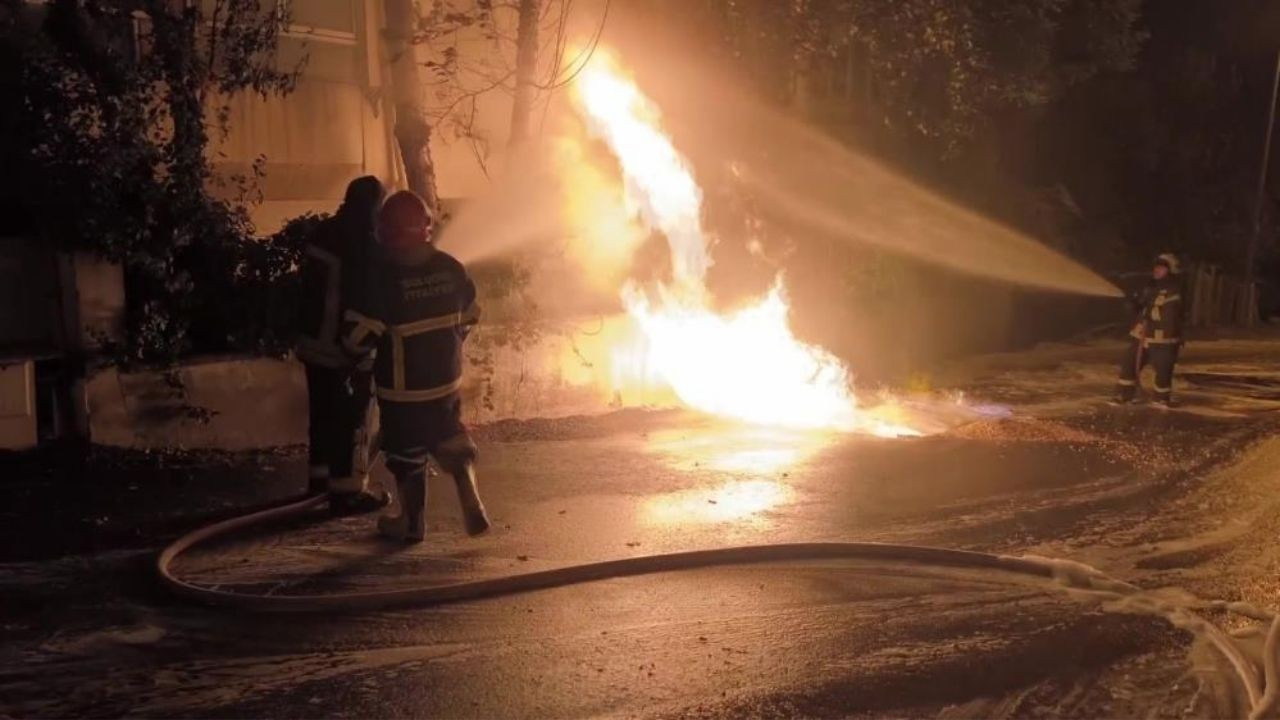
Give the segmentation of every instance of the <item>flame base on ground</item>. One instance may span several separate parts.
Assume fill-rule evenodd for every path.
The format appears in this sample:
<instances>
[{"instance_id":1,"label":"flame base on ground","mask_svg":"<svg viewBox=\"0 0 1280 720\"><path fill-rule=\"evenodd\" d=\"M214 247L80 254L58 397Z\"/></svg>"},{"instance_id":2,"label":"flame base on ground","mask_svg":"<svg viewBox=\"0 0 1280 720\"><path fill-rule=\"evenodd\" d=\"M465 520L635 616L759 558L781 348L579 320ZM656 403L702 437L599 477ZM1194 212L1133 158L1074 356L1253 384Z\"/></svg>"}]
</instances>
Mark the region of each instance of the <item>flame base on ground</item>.
<instances>
[{"instance_id":1,"label":"flame base on ground","mask_svg":"<svg viewBox=\"0 0 1280 720\"><path fill-rule=\"evenodd\" d=\"M766 295L731 313L714 313L707 301L705 275L712 262L702 222L702 192L687 161L661 129L659 111L606 51L597 51L575 81L573 94L587 134L605 144L618 163L614 173L633 224L665 236L670 250L671 279L644 289L628 281L621 289L621 299L637 333L634 342L616 342L609 353L613 397L649 396L666 387L682 404L704 412L750 423L797 428L865 432L887 437L921 434L907 425L859 408L847 367L828 351L799 341L789 329L787 300L780 278ZM635 233L616 233L616 218L604 218L598 223L579 217L586 247L610 247L635 237ZM583 194L600 189L583 187ZM602 171L593 177L611 177Z\"/></svg>"}]
</instances>

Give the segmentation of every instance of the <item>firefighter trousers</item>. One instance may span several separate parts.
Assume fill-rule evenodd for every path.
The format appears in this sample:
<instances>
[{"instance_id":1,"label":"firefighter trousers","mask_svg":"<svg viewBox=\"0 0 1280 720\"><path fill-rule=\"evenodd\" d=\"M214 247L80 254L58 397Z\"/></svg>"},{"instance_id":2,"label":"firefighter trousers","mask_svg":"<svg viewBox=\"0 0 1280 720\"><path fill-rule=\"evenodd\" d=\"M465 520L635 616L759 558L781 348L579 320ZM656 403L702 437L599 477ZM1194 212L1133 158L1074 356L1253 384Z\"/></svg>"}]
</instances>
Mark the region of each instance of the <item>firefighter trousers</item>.
<instances>
[{"instance_id":1,"label":"firefighter trousers","mask_svg":"<svg viewBox=\"0 0 1280 720\"><path fill-rule=\"evenodd\" d=\"M370 374L343 368L338 369L305 363L309 410L309 492L316 493L331 490L338 492L359 492L364 486L368 463L361 461L357 454L372 452L368 445L360 441L373 399Z\"/></svg>"},{"instance_id":2,"label":"firefighter trousers","mask_svg":"<svg viewBox=\"0 0 1280 720\"><path fill-rule=\"evenodd\" d=\"M1145 347L1139 338L1132 338L1120 360L1117 384L1117 399L1128 402L1134 398L1138 387L1138 378L1142 368L1149 364L1155 369L1154 395L1158 401L1169 402L1171 395L1173 374L1180 346L1176 343L1151 344Z\"/></svg>"},{"instance_id":3,"label":"firefighter trousers","mask_svg":"<svg viewBox=\"0 0 1280 720\"><path fill-rule=\"evenodd\" d=\"M462 420L461 396L455 393L437 400L418 402L401 402L382 400L378 402L381 421L381 443L387 459L387 467L397 478L425 471L429 458L434 457L445 470L452 473L458 464L472 461L477 451Z\"/></svg>"},{"instance_id":4,"label":"firefighter trousers","mask_svg":"<svg viewBox=\"0 0 1280 720\"><path fill-rule=\"evenodd\" d=\"M478 492L473 464L477 454L476 447L461 419L462 409L460 396L456 392L446 397L424 402L400 402L381 400L379 406L383 443L388 469L396 478L402 510L408 523L414 523L413 516L421 514L426 498L425 482L428 462L433 457L442 470L454 477L468 535L475 535L486 531L491 525ZM404 537L404 531L394 530L393 535Z\"/></svg>"}]
</instances>

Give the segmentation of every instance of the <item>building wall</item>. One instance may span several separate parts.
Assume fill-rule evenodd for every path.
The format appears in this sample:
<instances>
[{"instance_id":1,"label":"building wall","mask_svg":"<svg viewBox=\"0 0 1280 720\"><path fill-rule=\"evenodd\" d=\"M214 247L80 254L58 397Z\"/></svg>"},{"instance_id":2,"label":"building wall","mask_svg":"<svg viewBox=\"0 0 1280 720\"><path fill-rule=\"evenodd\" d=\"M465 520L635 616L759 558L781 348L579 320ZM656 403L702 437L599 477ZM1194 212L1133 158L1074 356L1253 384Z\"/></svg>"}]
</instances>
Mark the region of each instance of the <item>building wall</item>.
<instances>
[{"instance_id":1,"label":"building wall","mask_svg":"<svg viewBox=\"0 0 1280 720\"><path fill-rule=\"evenodd\" d=\"M37 442L37 423L35 403L35 385L34 362L29 359L8 360L0 359L0 449L19 450L34 447Z\"/></svg>"},{"instance_id":2,"label":"building wall","mask_svg":"<svg viewBox=\"0 0 1280 720\"><path fill-rule=\"evenodd\" d=\"M440 196L446 198L473 198L482 194L490 182L490 175L500 173L505 165L513 99L509 90L510 78L498 88L493 86L515 63L514 41L517 15L514 4L492 3L495 31L505 39L496 42L478 27L467 28L417 48L420 63L443 62L445 50L454 50L460 60L454 86L444 84L425 67L422 71L423 79L428 85L425 101L433 126L431 149ZM455 7L475 6L477 0L453 0Z\"/></svg>"},{"instance_id":3,"label":"building wall","mask_svg":"<svg viewBox=\"0 0 1280 720\"><path fill-rule=\"evenodd\" d=\"M304 67L294 92L285 96L264 98L248 92L230 99L229 133L209 149L221 173L247 173L257 158L265 158L265 175L258 181L263 201L252 214L259 233L272 233L287 220L306 212L332 212L340 201L347 183L361 175L374 175L391 185L399 184L400 176L385 85L383 46L380 32L383 24L381 0L291 0L292 24L281 40L278 56L281 68Z\"/></svg>"},{"instance_id":4,"label":"building wall","mask_svg":"<svg viewBox=\"0 0 1280 720\"><path fill-rule=\"evenodd\" d=\"M305 56L305 69L293 94L263 99L249 92L232 99L229 136L211 147L211 156L223 172L247 172L256 158L265 155L265 177L259 182L264 200L253 213L259 233L271 233L285 221L306 212L332 212L348 182L358 175L373 174L394 188L405 186L395 137L387 53L381 36L384 25L383 0L291 0L292 25L279 46L280 67L293 67ZM426 65L442 59L445 48L454 48L464 60L460 81L463 91L491 86L493 75L514 64L514 44L504 41L495 42L477 28L466 29L432 45L415 45L421 68L425 103L433 123L431 151L441 198L463 198L479 196L490 182L488 175L504 167L513 98L501 88L477 94L473 115L469 101L449 112L459 93L443 90ZM496 29L505 36L515 36L515 12L501 7L495 10Z\"/></svg>"}]
</instances>

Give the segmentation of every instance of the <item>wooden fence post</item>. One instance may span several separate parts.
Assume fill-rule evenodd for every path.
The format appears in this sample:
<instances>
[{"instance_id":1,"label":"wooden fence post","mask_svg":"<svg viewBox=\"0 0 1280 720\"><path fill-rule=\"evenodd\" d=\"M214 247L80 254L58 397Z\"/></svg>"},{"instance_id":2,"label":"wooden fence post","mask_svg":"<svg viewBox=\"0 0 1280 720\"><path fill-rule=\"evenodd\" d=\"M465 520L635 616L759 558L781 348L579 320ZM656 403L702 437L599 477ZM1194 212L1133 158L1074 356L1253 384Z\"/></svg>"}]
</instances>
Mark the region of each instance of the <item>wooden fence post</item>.
<instances>
[{"instance_id":1,"label":"wooden fence post","mask_svg":"<svg viewBox=\"0 0 1280 720\"><path fill-rule=\"evenodd\" d=\"M1197 327L1203 325L1204 304L1203 300L1204 280L1204 269L1202 265L1197 265L1192 268L1188 290L1189 311L1187 315L1190 326Z\"/></svg>"}]
</instances>

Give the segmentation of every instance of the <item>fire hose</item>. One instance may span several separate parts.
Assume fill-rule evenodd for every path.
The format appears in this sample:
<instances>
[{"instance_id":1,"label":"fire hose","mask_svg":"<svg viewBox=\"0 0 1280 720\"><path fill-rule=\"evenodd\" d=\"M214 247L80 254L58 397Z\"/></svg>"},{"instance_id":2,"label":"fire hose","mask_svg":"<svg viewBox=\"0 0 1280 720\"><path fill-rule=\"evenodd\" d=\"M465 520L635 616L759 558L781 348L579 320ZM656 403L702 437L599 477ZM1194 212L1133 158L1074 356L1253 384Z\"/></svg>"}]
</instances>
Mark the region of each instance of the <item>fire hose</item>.
<instances>
[{"instance_id":1,"label":"fire hose","mask_svg":"<svg viewBox=\"0 0 1280 720\"><path fill-rule=\"evenodd\" d=\"M160 552L156 567L163 585L178 596L207 605L257 612L345 613L457 603L616 578L719 566L818 560L881 560L939 566L1003 571L1062 581L1071 589L1106 601L1138 596L1143 592L1135 586L1112 579L1089 567L1063 561L916 545L869 542L808 542L738 546L648 555L594 562L480 580L391 590L326 594L274 595L241 593L190 582L175 575L171 566L180 555L199 544L247 528L299 517L328 503L328 495L318 494L298 501L210 524L183 535ZM1274 717L1280 705L1280 618L1255 609L1239 609L1239 604L1205 603L1203 608L1232 610L1256 619L1271 619L1264 660L1263 677L1225 633L1186 608L1177 608L1146 600L1133 607L1164 616L1178 626L1202 632L1230 663L1245 687L1252 710L1251 718Z\"/></svg>"}]
</instances>

